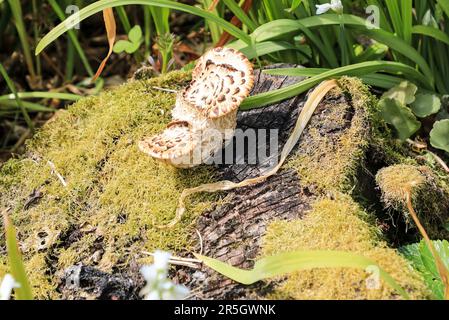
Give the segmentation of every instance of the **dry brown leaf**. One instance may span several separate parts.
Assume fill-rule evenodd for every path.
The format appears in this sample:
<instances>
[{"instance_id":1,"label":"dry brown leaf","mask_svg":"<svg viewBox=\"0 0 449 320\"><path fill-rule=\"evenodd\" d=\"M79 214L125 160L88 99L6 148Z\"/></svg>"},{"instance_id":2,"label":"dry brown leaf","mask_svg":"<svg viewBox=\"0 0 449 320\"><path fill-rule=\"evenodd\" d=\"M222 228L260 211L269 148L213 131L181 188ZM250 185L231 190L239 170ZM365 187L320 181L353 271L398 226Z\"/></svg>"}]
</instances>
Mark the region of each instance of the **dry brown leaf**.
<instances>
[{"instance_id":1,"label":"dry brown leaf","mask_svg":"<svg viewBox=\"0 0 449 320\"><path fill-rule=\"evenodd\" d=\"M217 47L221 47L227 44L232 38L232 36L227 32L223 32L219 40L215 46ZM245 1L242 6L242 10L247 14L252 5L253 1L254 0L245 0ZM230 22L237 27L240 27L243 23L235 16L234 15Z\"/></svg>"},{"instance_id":2,"label":"dry brown leaf","mask_svg":"<svg viewBox=\"0 0 449 320\"><path fill-rule=\"evenodd\" d=\"M220 0L214 0L211 4L208 9L208 11L212 11L215 10L215 9L218 4Z\"/></svg>"},{"instance_id":3,"label":"dry brown leaf","mask_svg":"<svg viewBox=\"0 0 449 320\"><path fill-rule=\"evenodd\" d=\"M107 55L102 62L99 67L96 73L92 79L92 81L94 81L99 77L103 70L109 58L113 51L113 47L115 42L116 34L116 24L114 16L113 9L112 8L108 8L103 10L103 16L105 24L107 35L109 46L109 50Z\"/></svg>"}]
</instances>

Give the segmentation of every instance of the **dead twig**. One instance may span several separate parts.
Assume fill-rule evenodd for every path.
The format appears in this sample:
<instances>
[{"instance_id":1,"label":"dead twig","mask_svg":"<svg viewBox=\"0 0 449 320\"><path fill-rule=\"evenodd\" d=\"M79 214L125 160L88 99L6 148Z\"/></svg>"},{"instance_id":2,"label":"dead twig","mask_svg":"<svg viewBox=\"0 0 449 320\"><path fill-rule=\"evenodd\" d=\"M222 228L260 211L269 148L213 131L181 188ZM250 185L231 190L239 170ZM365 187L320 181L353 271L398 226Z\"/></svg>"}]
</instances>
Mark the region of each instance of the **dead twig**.
<instances>
[{"instance_id":1,"label":"dead twig","mask_svg":"<svg viewBox=\"0 0 449 320\"><path fill-rule=\"evenodd\" d=\"M152 89L161 91L171 93L177 93L178 91L176 90L165 88L154 86L152 86Z\"/></svg>"},{"instance_id":2,"label":"dead twig","mask_svg":"<svg viewBox=\"0 0 449 320\"><path fill-rule=\"evenodd\" d=\"M175 256L171 256L169 260L169 263L173 265L177 265L184 266L196 269L199 269L202 262L200 260L192 258L184 258ZM154 253L149 252L145 251L142 251L143 254L149 255L153 257Z\"/></svg>"},{"instance_id":3,"label":"dead twig","mask_svg":"<svg viewBox=\"0 0 449 320\"><path fill-rule=\"evenodd\" d=\"M51 173L56 175L60 181L61 183L64 187L67 187L67 185L66 181L62 175L57 171L55 166L54 163L49 160L47 162L51 169Z\"/></svg>"}]
</instances>

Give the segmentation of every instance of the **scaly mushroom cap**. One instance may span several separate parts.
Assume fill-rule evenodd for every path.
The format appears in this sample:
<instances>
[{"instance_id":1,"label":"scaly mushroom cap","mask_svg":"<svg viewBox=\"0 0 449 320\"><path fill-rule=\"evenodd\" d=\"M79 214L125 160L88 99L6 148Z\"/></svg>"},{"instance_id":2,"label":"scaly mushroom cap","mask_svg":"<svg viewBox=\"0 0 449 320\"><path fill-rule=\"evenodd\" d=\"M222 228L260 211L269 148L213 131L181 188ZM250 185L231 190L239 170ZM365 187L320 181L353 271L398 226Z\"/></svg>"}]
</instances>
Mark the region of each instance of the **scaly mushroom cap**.
<instances>
[{"instance_id":1,"label":"scaly mushroom cap","mask_svg":"<svg viewBox=\"0 0 449 320\"><path fill-rule=\"evenodd\" d=\"M254 83L254 75L252 65L244 55L236 50L225 48L216 48L209 51L200 58L192 73L192 80L188 87L183 90L178 94L175 107L172 112L173 122L159 135L139 141L139 149L154 158L170 164L176 167L187 168L203 163L223 146L223 141L230 140L229 130L234 130L236 125L236 116L237 110L242 101L249 95ZM203 134L208 131L216 134Z\"/></svg>"},{"instance_id":2,"label":"scaly mushroom cap","mask_svg":"<svg viewBox=\"0 0 449 320\"><path fill-rule=\"evenodd\" d=\"M241 53L232 49L219 47L209 51L200 58L192 74L192 81L188 87L182 91L182 96L185 101L197 108L206 117L213 119L225 116L229 113L236 110L244 99L249 95L254 83L253 67L246 57Z\"/></svg>"},{"instance_id":3,"label":"scaly mushroom cap","mask_svg":"<svg viewBox=\"0 0 449 320\"><path fill-rule=\"evenodd\" d=\"M180 158L186 155L190 155L197 144L193 137L190 124L184 121L176 121L169 124L165 130L160 134L140 141L138 145L140 150L148 154L152 157L166 162L171 163L173 159Z\"/></svg>"}]
</instances>

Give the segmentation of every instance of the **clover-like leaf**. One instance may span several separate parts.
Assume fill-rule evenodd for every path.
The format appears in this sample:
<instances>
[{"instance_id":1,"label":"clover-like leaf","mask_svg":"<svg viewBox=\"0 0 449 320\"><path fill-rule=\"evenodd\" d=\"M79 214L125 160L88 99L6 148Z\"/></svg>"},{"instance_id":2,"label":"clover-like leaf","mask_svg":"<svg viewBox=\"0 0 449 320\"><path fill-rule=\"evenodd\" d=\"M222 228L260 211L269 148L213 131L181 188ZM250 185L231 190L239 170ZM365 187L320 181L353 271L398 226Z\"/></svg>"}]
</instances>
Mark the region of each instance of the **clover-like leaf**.
<instances>
[{"instance_id":1,"label":"clover-like leaf","mask_svg":"<svg viewBox=\"0 0 449 320\"><path fill-rule=\"evenodd\" d=\"M129 31L128 36L129 41L127 40L118 40L114 46L113 51L116 53L127 52L125 53L131 54L137 51L143 41L142 36L142 31L140 27L141 26L136 25Z\"/></svg>"},{"instance_id":2,"label":"clover-like leaf","mask_svg":"<svg viewBox=\"0 0 449 320\"><path fill-rule=\"evenodd\" d=\"M435 122L434 126L431 132L430 133L430 142L433 147L449 152L449 119L439 121Z\"/></svg>"},{"instance_id":3,"label":"clover-like leaf","mask_svg":"<svg viewBox=\"0 0 449 320\"><path fill-rule=\"evenodd\" d=\"M142 37L142 31L139 25L136 25L129 31L128 36L129 40L133 43L138 43L141 41Z\"/></svg>"},{"instance_id":4,"label":"clover-like leaf","mask_svg":"<svg viewBox=\"0 0 449 320\"><path fill-rule=\"evenodd\" d=\"M413 103L415 100L415 95L417 91L417 86L412 83L407 81L403 81L398 85L390 89L389 91L385 92L382 98L388 98L397 100L400 104L407 105Z\"/></svg>"},{"instance_id":5,"label":"clover-like leaf","mask_svg":"<svg viewBox=\"0 0 449 320\"><path fill-rule=\"evenodd\" d=\"M439 97L435 95L431 94L417 94L414 102L410 106L415 115L421 118L424 118L436 113L441 109L441 101Z\"/></svg>"},{"instance_id":6,"label":"clover-like leaf","mask_svg":"<svg viewBox=\"0 0 449 320\"><path fill-rule=\"evenodd\" d=\"M409 108L399 102L398 100L389 98L384 98L379 102L380 108L380 112L383 119L389 124L395 127L396 131L397 129L399 139L405 140L411 136L419 130L421 126L421 124L416 118Z\"/></svg>"},{"instance_id":7,"label":"clover-like leaf","mask_svg":"<svg viewBox=\"0 0 449 320\"><path fill-rule=\"evenodd\" d=\"M132 45L132 43L126 40L120 40L116 42L113 48L113 51L116 53L120 53L126 51L127 48Z\"/></svg>"},{"instance_id":8,"label":"clover-like leaf","mask_svg":"<svg viewBox=\"0 0 449 320\"><path fill-rule=\"evenodd\" d=\"M141 42L133 42L129 44L125 49L125 51L129 54L131 54L137 51L141 44Z\"/></svg>"}]
</instances>

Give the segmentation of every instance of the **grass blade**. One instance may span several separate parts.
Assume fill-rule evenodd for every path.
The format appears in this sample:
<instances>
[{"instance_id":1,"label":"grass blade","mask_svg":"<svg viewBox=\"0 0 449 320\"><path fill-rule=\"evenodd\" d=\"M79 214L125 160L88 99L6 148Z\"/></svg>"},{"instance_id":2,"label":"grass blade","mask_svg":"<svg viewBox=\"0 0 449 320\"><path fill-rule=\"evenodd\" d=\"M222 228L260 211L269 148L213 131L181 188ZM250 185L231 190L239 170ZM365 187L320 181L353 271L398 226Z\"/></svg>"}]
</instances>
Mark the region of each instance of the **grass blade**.
<instances>
[{"instance_id":1,"label":"grass blade","mask_svg":"<svg viewBox=\"0 0 449 320\"><path fill-rule=\"evenodd\" d=\"M21 4L21 2L16 0L8 0L14 20L16 27L17 32L19 36L28 70L28 71L33 79L36 75L29 43L28 36L23 19L23 14Z\"/></svg>"},{"instance_id":2,"label":"grass blade","mask_svg":"<svg viewBox=\"0 0 449 320\"><path fill-rule=\"evenodd\" d=\"M44 99L55 99L68 100L75 101L80 100L81 96L74 94L67 93L51 92L41 92L38 91L34 92L21 92L17 93L18 98L23 99L37 98ZM15 95L13 94L7 94L9 95L4 95L0 96L0 101L6 100L10 100L15 99Z\"/></svg>"},{"instance_id":3,"label":"grass blade","mask_svg":"<svg viewBox=\"0 0 449 320\"><path fill-rule=\"evenodd\" d=\"M360 75L378 72L387 72L395 74L401 73L426 87L428 86L427 79L421 74L413 68L402 63L382 61L371 61L333 69L287 87L259 94L248 98L244 100L240 107L243 110L265 106L290 98L303 93L322 81L331 78L339 77L345 75Z\"/></svg>"},{"instance_id":4,"label":"grass blade","mask_svg":"<svg viewBox=\"0 0 449 320\"><path fill-rule=\"evenodd\" d=\"M233 0L222 0L225 4L231 11L243 24L247 26L250 31L252 32L257 28L257 24L253 22L237 3Z\"/></svg>"},{"instance_id":5,"label":"grass blade","mask_svg":"<svg viewBox=\"0 0 449 320\"><path fill-rule=\"evenodd\" d=\"M227 277L242 284L249 285L264 279L271 278L284 275L295 271L318 268L355 268L364 270L368 267L374 266L378 268L380 277L389 285L393 288L405 299L409 299L408 295L403 288L400 287L392 277L371 260L357 254L340 251L298 251L294 252L289 252L264 258L255 262L253 270L245 270L237 268L215 259L196 254L195 257L214 270Z\"/></svg>"},{"instance_id":6,"label":"grass blade","mask_svg":"<svg viewBox=\"0 0 449 320\"><path fill-rule=\"evenodd\" d=\"M438 0L438 3L439 5L443 10L448 17L449 17L449 2L446 0Z\"/></svg>"},{"instance_id":7,"label":"grass blade","mask_svg":"<svg viewBox=\"0 0 449 320\"><path fill-rule=\"evenodd\" d=\"M87 73L92 77L94 73L84 52L77 38L76 34L74 30L68 30L68 35L72 43L80 58ZM55 0L49 0L49 4L52 6L53 10L61 21L62 21L66 18L65 14L62 10L61 8Z\"/></svg>"},{"instance_id":8,"label":"grass blade","mask_svg":"<svg viewBox=\"0 0 449 320\"><path fill-rule=\"evenodd\" d=\"M28 126L33 133L34 130L34 125L27 111L23 105L22 102L18 96L17 91L14 84L7 74L6 70L0 62L0 73L3 77L5 80L7 85L14 96L17 104L19 107Z\"/></svg>"},{"instance_id":9,"label":"grass blade","mask_svg":"<svg viewBox=\"0 0 449 320\"><path fill-rule=\"evenodd\" d=\"M371 74L359 75L360 79L366 84L372 86L385 89L390 89L398 84L404 80L398 77L390 76L390 75L374 73L375 74ZM279 68L275 69L264 70L264 73L272 75L289 76L296 76L311 77L319 75L330 70L326 68ZM348 75L352 75L349 72Z\"/></svg>"},{"instance_id":10,"label":"grass blade","mask_svg":"<svg viewBox=\"0 0 449 320\"><path fill-rule=\"evenodd\" d=\"M340 25L341 23L357 32L365 35L387 46L391 49L401 54L418 65L427 79L428 87L433 90L434 82L434 77L433 72L426 61L417 50L395 35L381 29L367 29L365 20L354 15L344 14L340 16L335 14L325 14L323 15L309 17L297 20L284 19L271 22L265 24L256 29L251 36L258 42L273 40L281 38L290 37L297 34L303 28L321 28L325 26L336 25Z\"/></svg>"},{"instance_id":11,"label":"grass blade","mask_svg":"<svg viewBox=\"0 0 449 320\"><path fill-rule=\"evenodd\" d=\"M427 36L433 38L446 44L449 45L449 38L448 34L438 29L436 29L432 27L421 25L417 25L412 28L412 33Z\"/></svg>"},{"instance_id":12,"label":"grass blade","mask_svg":"<svg viewBox=\"0 0 449 320\"><path fill-rule=\"evenodd\" d=\"M20 283L20 287L15 289L17 296L17 300L32 300L33 296L26 272L24 267L21 255L18 245L16 237L16 232L14 226L10 220L8 216L7 211L3 211L3 222L5 230L6 243L10 268L10 271L15 280Z\"/></svg>"},{"instance_id":13,"label":"grass blade","mask_svg":"<svg viewBox=\"0 0 449 320\"><path fill-rule=\"evenodd\" d=\"M257 43L253 47L247 46L239 50L246 55L248 59L252 59L272 53L287 50L295 50L308 59L312 59L311 58L308 53L302 50L298 47L287 42L283 41L265 41L267 42ZM229 47L234 48L231 44Z\"/></svg>"},{"instance_id":14,"label":"grass blade","mask_svg":"<svg viewBox=\"0 0 449 320\"><path fill-rule=\"evenodd\" d=\"M178 10L197 15L216 23L222 27L229 33L235 37L251 45L251 41L248 35L227 21L205 10L173 1L167 0L99 0L82 9L75 15L71 16L51 30L48 34L43 37L36 47L36 54L39 54L42 50L68 30L72 28L81 21L107 8L112 8L117 6L132 5L150 5Z\"/></svg>"},{"instance_id":15,"label":"grass blade","mask_svg":"<svg viewBox=\"0 0 449 320\"><path fill-rule=\"evenodd\" d=\"M412 41L412 31L413 5L412 0L402 0L399 2L401 6L401 12L403 27L403 37L405 42L410 45Z\"/></svg>"},{"instance_id":16,"label":"grass blade","mask_svg":"<svg viewBox=\"0 0 449 320\"><path fill-rule=\"evenodd\" d=\"M33 102L21 101L21 105L20 107L16 100L1 100L0 102L0 106L3 106L11 108L11 106L14 110L19 109L20 111L21 106L27 110L29 112L54 112L57 110L56 109L49 107L44 106L40 104L34 103Z\"/></svg>"}]
</instances>

